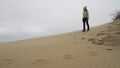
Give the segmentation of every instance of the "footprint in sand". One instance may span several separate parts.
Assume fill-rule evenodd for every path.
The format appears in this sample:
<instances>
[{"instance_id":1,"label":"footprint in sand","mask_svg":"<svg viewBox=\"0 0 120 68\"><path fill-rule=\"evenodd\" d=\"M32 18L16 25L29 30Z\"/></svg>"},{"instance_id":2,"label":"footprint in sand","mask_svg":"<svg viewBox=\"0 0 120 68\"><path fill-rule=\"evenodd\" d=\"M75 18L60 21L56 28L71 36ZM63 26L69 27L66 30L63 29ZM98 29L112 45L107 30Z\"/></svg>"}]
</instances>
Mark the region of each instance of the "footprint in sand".
<instances>
[{"instance_id":1,"label":"footprint in sand","mask_svg":"<svg viewBox=\"0 0 120 68\"><path fill-rule=\"evenodd\" d=\"M0 62L0 64L12 64L14 61L15 60L9 59L1 59Z\"/></svg>"},{"instance_id":2,"label":"footprint in sand","mask_svg":"<svg viewBox=\"0 0 120 68\"><path fill-rule=\"evenodd\" d=\"M105 44L104 43L104 41L103 40L95 39L91 39L93 38L87 40L90 41L94 44L101 45Z\"/></svg>"},{"instance_id":3,"label":"footprint in sand","mask_svg":"<svg viewBox=\"0 0 120 68\"><path fill-rule=\"evenodd\" d=\"M80 42L73 42L74 44L78 44Z\"/></svg>"},{"instance_id":4,"label":"footprint in sand","mask_svg":"<svg viewBox=\"0 0 120 68\"><path fill-rule=\"evenodd\" d=\"M88 52L88 55L93 56L95 56L99 54L95 52L94 52Z\"/></svg>"},{"instance_id":5,"label":"footprint in sand","mask_svg":"<svg viewBox=\"0 0 120 68\"><path fill-rule=\"evenodd\" d=\"M93 49L93 46L87 46L87 49Z\"/></svg>"},{"instance_id":6,"label":"footprint in sand","mask_svg":"<svg viewBox=\"0 0 120 68\"><path fill-rule=\"evenodd\" d=\"M32 62L34 64L44 64L49 62L48 59L37 59Z\"/></svg>"},{"instance_id":7,"label":"footprint in sand","mask_svg":"<svg viewBox=\"0 0 120 68\"><path fill-rule=\"evenodd\" d=\"M83 40L85 40L85 38L80 38Z\"/></svg>"},{"instance_id":8,"label":"footprint in sand","mask_svg":"<svg viewBox=\"0 0 120 68\"><path fill-rule=\"evenodd\" d=\"M64 55L63 59L68 59L66 60L70 59L74 59L75 58L71 55Z\"/></svg>"},{"instance_id":9,"label":"footprint in sand","mask_svg":"<svg viewBox=\"0 0 120 68\"><path fill-rule=\"evenodd\" d=\"M112 27L110 26L107 27L110 29L112 29Z\"/></svg>"},{"instance_id":10,"label":"footprint in sand","mask_svg":"<svg viewBox=\"0 0 120 68\"><path fill-rule=\"evenodd\" d=\"M92 42L93 44L102 45L104 44L104 41L102 40L96 40Z\"/></svg>"},{"instance_id":11,"label":"footprint in sand","mask_svg":"<svg viewBox=\"0 0 120 68\"><path fill-rule=\"evenodd\" d=\"M105 33L98 33L97 36L104 35L108 35Z\"/></svg>"},{"instance_id":12,"label":"footprint in sand","mask_svg":"<svg viewBox=\"0 0 120 68\"><path fill-rule=\"evenodd\" d=\"M89 39L87 40L89 41L94 41L96 39L91 39L93 38Z\"/></svg>"},{"instance_id":13,"label":"footprint in sand","mask_svg":"<svg viewBox=\"0 0 120 68\"><path fill-rule=\"evenodd\" d=\"M111 51L113 49L107 49L105 50Z\"/></svg>"},{"instance_id":14,"label":"footprint in sand","mask_svg":"<svg viewBox=\"0 0 120 68\"><path fill-rule=\"evenodd\" d=\"M103 33L107 31L105 31L100 31L100 33Z\"/></svg>"},{"instance_id":15,"label":"footprint in sand","mask_svg":"<svg viewBox=\"0 0 120 68\"><path fill-rule=\"evenodd\" d=\"M120 25L119 23L115 25L118 25L116 26Z\"/></svg>"},{"instance_id":16,"label":"footprint in sand","mask_svg":"<svg viewBox=\"0 0 120 68\"><path fill-rule=\"evenodd\" d=\"M114 36L108 36L105 38L112 38Z\"/></svg>"},{"instance_id":17,"label":"footprint in sand","mask_svg":"<svg viewBox=\"0 0 120 68\"><path fill-rule=\"evenodd\" d=\"M118 32L114 34L120 35L120 32Z\"/></svg>"},{"instance_id":18,"label":"footprint in sand","mask_svg":"<svg viewBox=\"0 0 120 68\"><path fill-rule=\"evenodd\" d=\"M104 38L103 37L104 45L115 47L119 47L120 42L119 38L120 40L120 36L119 35L113 36L115 35L111 36L108 36Z\"/></svg>"},{"instance_id":19,"label":"footprint in sand","mask_svg":"<svg viewBox=\"0 0 120 68\"><path fill-rule=\"evenodd\" d=\"M111 31L109 32L114 31L116 30L110 30L112 29L106 31Z\"/></svg>"}]
</instances>

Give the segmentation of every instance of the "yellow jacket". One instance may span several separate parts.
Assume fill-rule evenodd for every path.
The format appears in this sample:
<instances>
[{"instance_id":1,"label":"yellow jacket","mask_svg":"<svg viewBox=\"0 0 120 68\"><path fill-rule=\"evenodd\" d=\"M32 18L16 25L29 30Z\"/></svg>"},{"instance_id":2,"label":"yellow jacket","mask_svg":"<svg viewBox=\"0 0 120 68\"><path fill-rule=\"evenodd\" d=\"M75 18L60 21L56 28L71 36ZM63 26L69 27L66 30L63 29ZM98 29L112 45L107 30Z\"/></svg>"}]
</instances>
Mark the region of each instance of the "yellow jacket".
<instances>
[{"instance_id":1,"label":"yellow jacket","mask_svg":"<svg viewBox=\"0 0 120 68\"><path fill-rule=\"evenodd\" d=\"M89 14L88 11L83 11L83 18L89 18Z\"/></svg>"}]
</instances>

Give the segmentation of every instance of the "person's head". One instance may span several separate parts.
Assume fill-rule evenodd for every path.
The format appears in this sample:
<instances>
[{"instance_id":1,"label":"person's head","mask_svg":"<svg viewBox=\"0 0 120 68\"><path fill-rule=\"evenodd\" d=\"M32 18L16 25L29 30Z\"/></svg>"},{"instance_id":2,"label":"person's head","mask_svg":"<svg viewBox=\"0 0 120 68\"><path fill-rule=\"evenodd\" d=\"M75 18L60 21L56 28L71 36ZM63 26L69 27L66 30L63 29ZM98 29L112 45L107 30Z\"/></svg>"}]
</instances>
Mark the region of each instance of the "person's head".
<instances>
[{"instance_id":1,"label":"person's head","mask_svg":"<svg viewBox=\"0 0 120 68\"><path fill-rule=\"evenodd\" d=\"M87 7L86 5L83 9L83 11L87 11Z\"/></svg>"}]
</instances>

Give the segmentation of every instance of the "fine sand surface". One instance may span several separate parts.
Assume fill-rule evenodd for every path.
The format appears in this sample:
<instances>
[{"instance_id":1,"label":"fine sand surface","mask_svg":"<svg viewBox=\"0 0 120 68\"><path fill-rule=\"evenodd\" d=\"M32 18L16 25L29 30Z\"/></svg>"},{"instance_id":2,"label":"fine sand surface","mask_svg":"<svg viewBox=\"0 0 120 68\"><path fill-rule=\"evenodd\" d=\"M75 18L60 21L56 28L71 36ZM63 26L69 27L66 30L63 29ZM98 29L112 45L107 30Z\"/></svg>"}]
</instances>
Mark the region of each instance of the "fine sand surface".
<instances>
[{"instance_id":1,"label":"fine sand surface","mask_svg":"<svg viewBox=\"0 0 120 68\"><path fill-rule=\"evenodd\" d=\"M118 20L113 23L110 23L99 26L93 28L88 32L84 32L78 31L64 34L46 37L27 40L18 41L5 43L0 43L0 68L120 68L120 20Z\"/></svg>"}]
</instances>

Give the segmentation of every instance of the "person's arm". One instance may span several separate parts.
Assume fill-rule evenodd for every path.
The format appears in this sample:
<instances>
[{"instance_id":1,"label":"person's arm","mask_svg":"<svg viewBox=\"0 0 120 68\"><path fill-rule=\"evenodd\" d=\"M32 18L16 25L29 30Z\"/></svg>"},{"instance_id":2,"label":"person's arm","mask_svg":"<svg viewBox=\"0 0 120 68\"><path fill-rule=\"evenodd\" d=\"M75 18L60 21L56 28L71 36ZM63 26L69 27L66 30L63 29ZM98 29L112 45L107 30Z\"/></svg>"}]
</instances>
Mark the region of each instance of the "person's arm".
<instances>
[{"instance_id":1,"label":"person's arm","mask_svg":"<svg viewBox=\"0 0 120 68\"><path fill-rule=\"evenodd\" d=\"M89 12L87 10L87 16L89 20Z\"/></svg>"}]
</instances>

